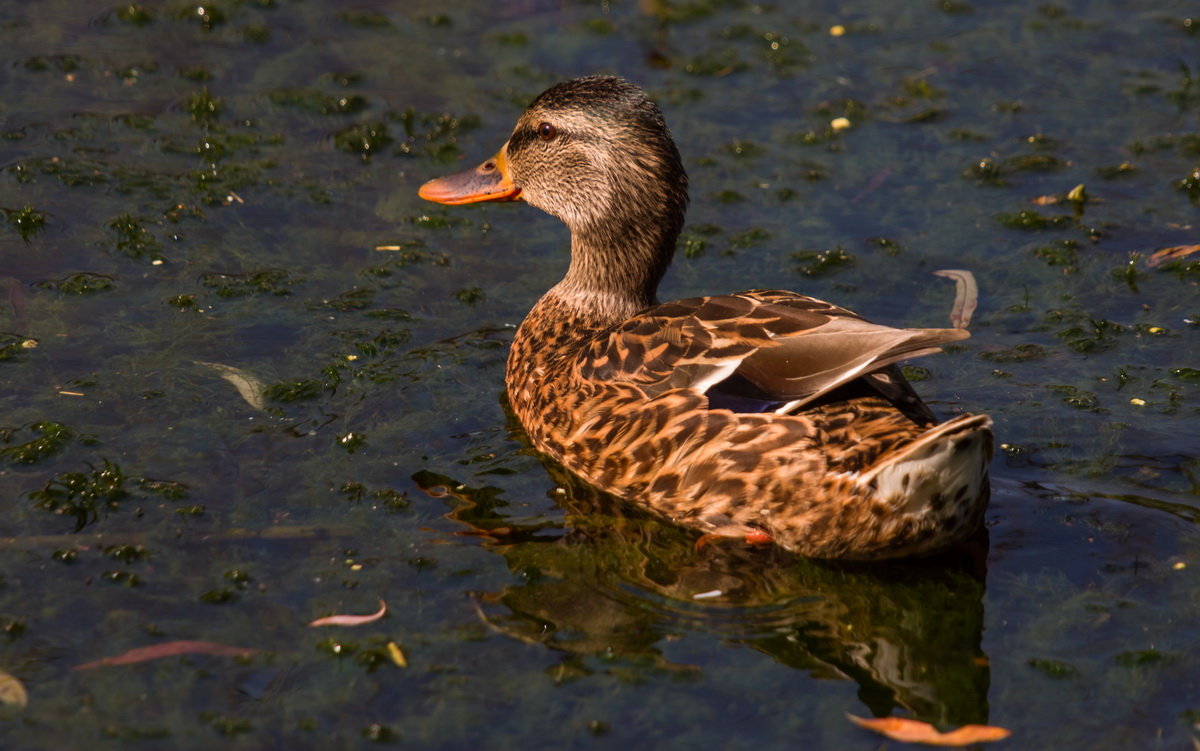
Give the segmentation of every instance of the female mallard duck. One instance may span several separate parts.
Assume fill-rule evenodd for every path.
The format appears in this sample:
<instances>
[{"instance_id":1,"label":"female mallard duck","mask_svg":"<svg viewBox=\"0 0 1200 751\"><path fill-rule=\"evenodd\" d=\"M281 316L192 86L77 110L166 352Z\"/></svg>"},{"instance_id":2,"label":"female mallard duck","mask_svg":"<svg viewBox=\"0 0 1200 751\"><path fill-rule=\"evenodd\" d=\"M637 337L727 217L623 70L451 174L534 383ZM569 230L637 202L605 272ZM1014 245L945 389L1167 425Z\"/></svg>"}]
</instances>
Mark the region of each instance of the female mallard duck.
<instances>
[{"instance_id":1,"label":"female mallard duck","mask_svg":"<svg viewBox=\"0 0 1200 751\"><path fill-rule=\"evenodd\" d=\"M588 77L555 85L533 101L498 154L472 170L434 180L420 188L422 198L446 204L521 199L565 221L571 232L571 261L567 275L536 304L518 330L507 362L506 383L511 406L536 447L596 487L622 498L645 504L677 523L715 534L777 544L803 555L831 558L877 559L934 553L970 536L980 525L989 495L990 419L985 415L962 415L940 425L894 364L970 336L959 329L897 329L876 325L841 307L790 292L758 290L657 304L655 291L672 257L687 205L687 177L660 110L640 89L616 77Z\"/></svg>"}]
</instances>

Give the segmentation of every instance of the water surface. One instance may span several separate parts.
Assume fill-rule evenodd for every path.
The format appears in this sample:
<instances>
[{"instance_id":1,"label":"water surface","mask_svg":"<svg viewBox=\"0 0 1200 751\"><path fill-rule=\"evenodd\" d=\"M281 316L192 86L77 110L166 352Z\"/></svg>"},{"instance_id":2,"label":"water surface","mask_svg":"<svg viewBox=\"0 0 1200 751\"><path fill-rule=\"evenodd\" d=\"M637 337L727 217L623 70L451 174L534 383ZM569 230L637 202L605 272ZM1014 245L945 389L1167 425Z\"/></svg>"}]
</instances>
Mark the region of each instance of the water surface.
<instances>
[{"instance_id":1,"label":"water surface","mask_svg":"<svg viewBox=\"0 0 1200 751\"><path fill-rule=\"evenodd\" d=\"M0 667L28 689L28 707L0 707L0 735L6 748L339 748L390 740L411 746L875 748L880 743L843 714L912 716L946 727L981 721L1012 729L1011 748L1186 748L1199 720L1200 418L1200 255L1151 266L1159 250L1196 243L1200 179L1200 20L1185 2L1132 12L1125 3L750 4L732 0L624 3L322 3L287 0L121 6L48 0L0 9L0 499ZM759 287L793 288L897 325L945 326L954 288L935 269L970 269L982 291L969 342L919 362L919 389L939 413L990 412L998 439L987 549L925 562L847 567L725 545L696 549L692 536L600 498L530 453L502 407L503 362L515 323L565 269L566 230L527 205L437 207L416 198L420 182L490 156L530 98L564 77L616 72L646 87L662 105L692 178L693 207L663 298ZM79 665L178 639L258 649L251 658L198 655L75 671ZM372 611L383 597L389 616L360 628L307 629L314 617ZM388 643L402 648L409 667L394 665Z\"/></svg>"}]
</instances>

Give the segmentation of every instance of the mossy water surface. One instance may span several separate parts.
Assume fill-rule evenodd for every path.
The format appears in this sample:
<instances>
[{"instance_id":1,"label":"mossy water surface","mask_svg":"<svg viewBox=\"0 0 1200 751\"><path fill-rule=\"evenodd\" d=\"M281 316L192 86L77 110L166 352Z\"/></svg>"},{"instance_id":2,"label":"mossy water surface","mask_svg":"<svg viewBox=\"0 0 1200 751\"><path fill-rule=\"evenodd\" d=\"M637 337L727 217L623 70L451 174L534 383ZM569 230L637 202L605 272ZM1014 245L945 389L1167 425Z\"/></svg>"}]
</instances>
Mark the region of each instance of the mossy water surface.
<instances>
[{"instance_id":1,"label":"mossy water surface","mask_svg":"<svg viewBox=\"0 0 1200 751\"><path fill-rule=\"evenodd\" d=\"M1200 254L1151 263L1159 250L1197 244L1200 148L1200 35L1194 9L1181 2L1135 13L1124 4L973 3L764 5L740 2L529 4L370 3L354 7L290 0L110 5L50 1L1 9L0 206L0 667L28 688L27 708L0 707L0 746L22 748L352 747L390 740L416 747L875 747L843 714L908 715L947 727L975 721L1007 726L1017 748L1186 748L1199 716L1200 488ZM620 73L646 87L662 105L692 178L693 208L662 297L777 286L840 302L884 323L946 326L954 287L933 270L969 269L981 288L970 340L921 362L919 389L941 414L985 410L997 421L989 549L933 561L852 568L724 546L696 548L691 536L596 496L528 452L502 406L503 362L514 325L565 269L565 230L528 206L436 207L415 197L420 182L495 153L524 104L554 81L590 72ZM197 655L74 671L101 658L180 639L256 649L250 658ZM323 614L373 612L382 597L390 614L360 628L308 629Z\"/></svg>"}]
</instances>

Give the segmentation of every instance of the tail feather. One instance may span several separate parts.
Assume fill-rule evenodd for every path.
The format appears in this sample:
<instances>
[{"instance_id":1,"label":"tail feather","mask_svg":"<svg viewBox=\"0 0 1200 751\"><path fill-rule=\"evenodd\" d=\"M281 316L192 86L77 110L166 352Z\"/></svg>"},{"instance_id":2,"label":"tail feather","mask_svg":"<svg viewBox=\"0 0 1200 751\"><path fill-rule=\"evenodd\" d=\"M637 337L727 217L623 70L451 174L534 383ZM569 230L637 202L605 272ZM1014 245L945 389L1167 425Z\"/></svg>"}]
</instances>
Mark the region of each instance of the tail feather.
<instances>
[{"instance_id":1,"label":"tail feather","mask_svg":"<svg viewBox=\"0 0 1200 751\"><path fill-rule=\"evenodd\" d=\"M903 515L926 524L934 522L947 530L962 529L964 534L970 534L979 523L986 506L988 479L987 467L993 450L992 424L988 415L964 415L934 427L900 450L886 455L860 476L860 482L869 484L875 497L883 500Z\"/></svg>"}]
</instances>

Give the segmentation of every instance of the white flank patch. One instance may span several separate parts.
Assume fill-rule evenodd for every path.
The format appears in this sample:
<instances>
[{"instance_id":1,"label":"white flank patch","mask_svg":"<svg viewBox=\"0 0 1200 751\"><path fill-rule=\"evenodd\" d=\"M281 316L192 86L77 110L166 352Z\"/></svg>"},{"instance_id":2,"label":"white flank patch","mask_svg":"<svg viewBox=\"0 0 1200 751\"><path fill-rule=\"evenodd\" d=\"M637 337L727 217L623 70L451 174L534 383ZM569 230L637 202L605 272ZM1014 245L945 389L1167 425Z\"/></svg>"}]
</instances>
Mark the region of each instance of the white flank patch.
<instances>
[{"instance_id":1,"label":"white flank patch","mask_svg":"<svg viewBox=\"0 0 1200 751\"><path fill-rule=\"evenodd\" d=\"M883 498L898 497L906 499L904 513L919 515L927 513L934 494L954 494L959 488L966 487L969 499L977 498L981 490L983 459L980 453L984 445L983 436L977 431L969 431L945 436L931 436L920 446L895 461L868 473L863 481L875 480L876 496ZM963 441L971 442L973 450L955 451L956 447ZM942 425L930 432L942 432Z\"/></svg>"}]
</instances>

